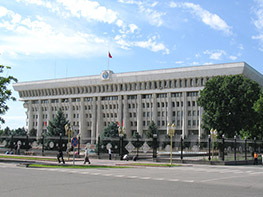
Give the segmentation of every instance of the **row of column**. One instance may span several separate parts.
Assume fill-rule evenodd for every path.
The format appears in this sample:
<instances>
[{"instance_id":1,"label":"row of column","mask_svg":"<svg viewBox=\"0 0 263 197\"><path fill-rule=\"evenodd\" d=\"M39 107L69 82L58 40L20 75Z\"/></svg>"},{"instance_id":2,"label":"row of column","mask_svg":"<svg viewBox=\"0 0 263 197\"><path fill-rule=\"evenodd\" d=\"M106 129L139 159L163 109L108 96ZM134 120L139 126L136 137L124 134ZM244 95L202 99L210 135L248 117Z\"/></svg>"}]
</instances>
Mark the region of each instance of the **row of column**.
<instances>
[{"instance_id":1,"label":"row of column","mask_svg":"<svg viewBox=\"0 0 263 197\"><path fill-rule=\"evenodd\" d=\"M81 98L80 102L79 121L79 130L82 138L86 138L91 137L92 141L97 140L98 137L102 132L104 125L101 101L101 97L93 97L92 102L92 122L90 130L91 132L90 137L88 132L87 121L85 110L85 105L84 98ZM118 104L117 121L121 124L123 123L128 137L131 137L132 133L130 127L130 121L127 95L121 96L121 94L118 98ZM138 94L136 102L137 106L136 112L137 122L137 131L141 136L143 133L143 116L142 99L142 95ZM188 135L187 122L187 97L185 91L182 96L184 104L183 106L182 133L183 137ZM43 116L42 105L39 100L38 111L37 137L41 136L43 128ZM152 119L156 124L158 120L157 112L158 114L157 105L157 93L152 94ZM29 101L27 106L28 110L28 128L30 131L33 127L33 120L32 101ZM172 123L172 106L171 93L168 93L167 97L168 107L167 119L167 123ZM69 101L68 106L68 119L72 124L73 120L73 105L71 101ZM51 98L48 101L48 113L47 120L52 120L53 118ZM200 108L199 122L201 123L202 110ZM62 107L61 99L60 98L57 107ZM201 136L201 128L199 123L199 136Z\"/></svg>"}]
</instances>

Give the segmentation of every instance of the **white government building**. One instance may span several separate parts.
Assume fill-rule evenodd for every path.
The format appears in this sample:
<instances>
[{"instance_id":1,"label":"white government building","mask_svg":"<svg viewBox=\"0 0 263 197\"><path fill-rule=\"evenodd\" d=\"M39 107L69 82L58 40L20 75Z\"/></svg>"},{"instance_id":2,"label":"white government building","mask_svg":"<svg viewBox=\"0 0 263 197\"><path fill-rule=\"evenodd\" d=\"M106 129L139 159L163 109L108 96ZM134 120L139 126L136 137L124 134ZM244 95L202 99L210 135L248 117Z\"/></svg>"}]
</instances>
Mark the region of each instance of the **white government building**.
<instances>
[{"instance_id":1,"label":"white government building","mask_svg":"<svg viewBox=\"0 0 263 197\"><path fill-rule=\"evenodd\" d=\"M13 85L14 89L19 92L20 100L22 100L26 109L26 125L29 131L33 128L37 130L38 137L47 130L46 123L54 118L59 108L62 109L66 117L74 127L80 134L82 138L91 138L93 142L98 138L104 127L113 122L123 122L127 136L130 137L137 131L143 136L152 120L158 125L159 132L161 136L167 133L167 123L175 123L176 127L176 134L184 137L199 138L203 132L201 128L201 119L203 111L197 104L197 99L199 95L199 91L203 89L206 82L214 76L231 75L236 75L241 74L257 82L263 88L263 75L244 62L238 63L230 63L177 68L121 73L114 73L109 70L102 71L101 75L58 79L27 82L20 82Z\"/></svg>"}]
</instances>

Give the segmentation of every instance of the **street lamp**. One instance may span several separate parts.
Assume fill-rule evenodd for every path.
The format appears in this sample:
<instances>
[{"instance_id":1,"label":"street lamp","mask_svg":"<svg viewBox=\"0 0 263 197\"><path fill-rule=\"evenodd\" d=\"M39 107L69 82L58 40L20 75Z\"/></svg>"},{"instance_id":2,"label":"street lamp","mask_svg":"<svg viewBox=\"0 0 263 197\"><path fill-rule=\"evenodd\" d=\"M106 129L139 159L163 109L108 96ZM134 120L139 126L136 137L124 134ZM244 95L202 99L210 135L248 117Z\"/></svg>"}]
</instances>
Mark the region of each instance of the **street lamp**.
<instances>
[{"instance_id":1,"label":"street lamp","mask_svg":"<svg viewBox=\"0 0 263 197\"><path fill-rule=\"evenodd\" d=\"M210 131L211 137L213 141L212 142L212 159L214 155L214 146L215 140L217 136L217 130L212 128Z\"/></svg>"},{"instance_id":2,"label":"street lamp","mask_svg":"<svg viewBox=\"0 0 263 197\"><path fill-rule=\"evenodd\" d=\"M123 158L123 149L122 151L123 147L123 137L125 133L125 128L121 126L118 127L118 132L120 139L120 160L124 159Z\"/></svg>"},{"instance_id":3,"label":"street lamp","mask_svg":"<svg viewBox=\"0 0 263 197\"><path fill-rule=\"evenodd\" d=\"M175 131L175 127L176 127L174 123L172 124L168 123L167 128L167 135L171 136L170 137L170 165L172 165L172 138L174 135Z\"/></svg>"},{"instance_id":4,"label":"street lamp","mask_svg":"<svg viewBox=\"0 0 263 197\"><path fill-rule=\"evenodd\" d=\"M72 128L71 128L69 124L66 124L65 127L65 134L68 135L68 139L67 150L68 161L69 159L69 155L71 143L70 142L71 136L73 136L73 132L74 132Z\"/></svg>"}]
</instances>

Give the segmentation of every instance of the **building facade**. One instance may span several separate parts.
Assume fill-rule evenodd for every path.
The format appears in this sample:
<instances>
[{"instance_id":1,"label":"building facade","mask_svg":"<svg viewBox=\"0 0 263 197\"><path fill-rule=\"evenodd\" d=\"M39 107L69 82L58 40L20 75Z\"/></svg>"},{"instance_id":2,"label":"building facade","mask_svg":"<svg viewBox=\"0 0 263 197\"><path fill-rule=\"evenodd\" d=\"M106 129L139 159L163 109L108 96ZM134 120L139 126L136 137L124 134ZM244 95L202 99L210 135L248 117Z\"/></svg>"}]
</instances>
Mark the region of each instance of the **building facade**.
<instances>
[{"instance_id":1,"label":"building facade","mask_svg":"<svg viewBox=\"0 0 263 197\"><path fill-rule=\"evenodd\" d=\"M172 123L176 124L175 133L184 137L199 138L202 134L201 123L203 110L197 104L197 99L206 82L212 77L220 75L234 75L241 74L257 82L263 88L263 76L243 61L239 63L233 63L209 65L158 70L143 71L124 73L117 73L107 70L96 76L79 77L28 82L20 82L13 85L14 89L19 92L20 100L22 100L26 109L26 125L29 130L36 129L38 137L46 131L48 122L54 118L60 107L75 130L80 133L82 138L91 138L94 143L98 137L106 126L112 122L116 122L123 123L127 136L131 137L136 131L143 136L152 120L157 124L160 136L164 136L167 131L167 124Z\"/></svg>"}]
</instances>

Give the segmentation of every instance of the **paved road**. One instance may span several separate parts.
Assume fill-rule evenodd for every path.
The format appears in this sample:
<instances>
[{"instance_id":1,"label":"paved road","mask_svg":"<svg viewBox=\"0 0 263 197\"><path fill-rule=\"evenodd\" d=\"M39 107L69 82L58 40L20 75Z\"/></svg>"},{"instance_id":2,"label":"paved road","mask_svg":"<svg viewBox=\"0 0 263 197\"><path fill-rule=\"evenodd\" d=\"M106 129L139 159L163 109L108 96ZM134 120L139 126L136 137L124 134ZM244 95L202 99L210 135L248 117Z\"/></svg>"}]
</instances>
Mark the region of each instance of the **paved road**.
<instances>
[{"instance_id":1,"label":"paved road","mask_svg":"<svg viewBox=\"0 0 263 197\"><path fill-rule=\"evenodd\" d=\"M1 196L71 196L127 196L192 196L200 197L213 196L213 197L222 196L232 197L237 196L263 196L263 166L242 167L228 166L203 166L199 165L168 168L160 167L148 167L117 169L55 169L41 168L43 169L19 167L15 164L0 163L0 192Z\"/></svg>"}]
</instances>

